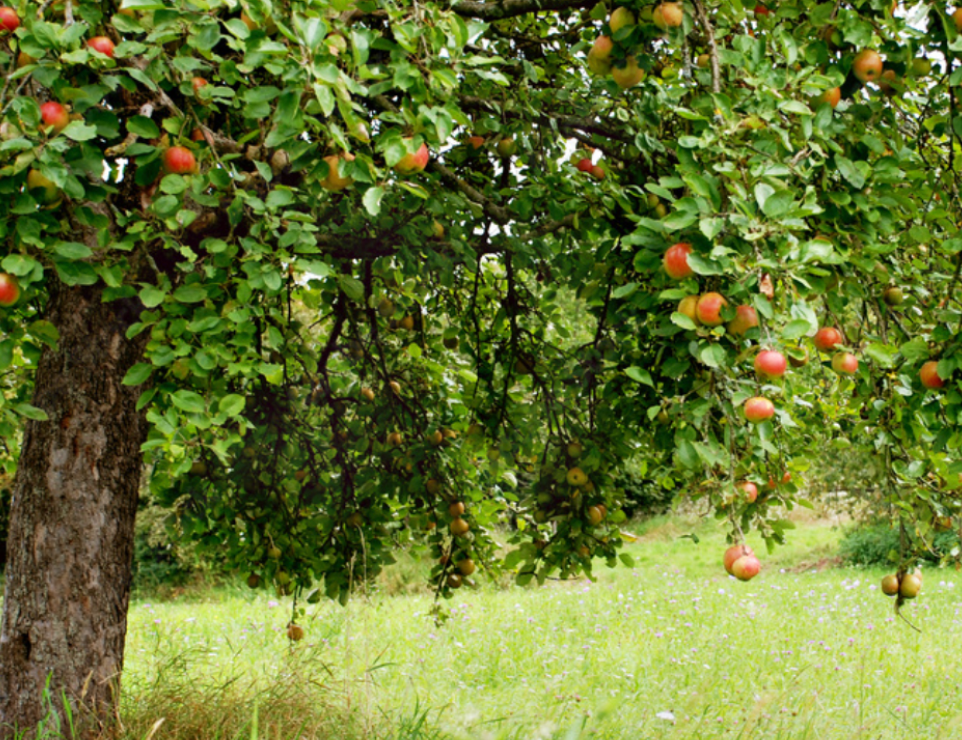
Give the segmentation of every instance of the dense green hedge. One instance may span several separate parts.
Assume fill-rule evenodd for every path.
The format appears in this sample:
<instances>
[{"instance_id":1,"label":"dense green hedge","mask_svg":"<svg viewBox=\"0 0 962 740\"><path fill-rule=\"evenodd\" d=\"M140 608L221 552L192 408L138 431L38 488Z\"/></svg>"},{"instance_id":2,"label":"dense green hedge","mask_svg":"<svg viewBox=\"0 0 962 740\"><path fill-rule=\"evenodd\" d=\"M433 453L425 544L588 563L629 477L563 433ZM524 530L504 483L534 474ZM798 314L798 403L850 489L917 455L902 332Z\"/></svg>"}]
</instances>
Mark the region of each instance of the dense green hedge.
<instances>
[{"instance_id":1,"label":"dense green hedge","mask_svg":"<svg viewBox=\"0 0 962 740\"><path fill-rule=\"evenodd\" d=\"M898 561L899 541L899 530L887 522L859 524L846 532L840 544L840 554L844 562L851 565L889 567ZM948 530L935 534L933 550L926 553L922 560L936 564L949 555L954 548L960 546L958 531Z\"/></svg>"}]
</instances>

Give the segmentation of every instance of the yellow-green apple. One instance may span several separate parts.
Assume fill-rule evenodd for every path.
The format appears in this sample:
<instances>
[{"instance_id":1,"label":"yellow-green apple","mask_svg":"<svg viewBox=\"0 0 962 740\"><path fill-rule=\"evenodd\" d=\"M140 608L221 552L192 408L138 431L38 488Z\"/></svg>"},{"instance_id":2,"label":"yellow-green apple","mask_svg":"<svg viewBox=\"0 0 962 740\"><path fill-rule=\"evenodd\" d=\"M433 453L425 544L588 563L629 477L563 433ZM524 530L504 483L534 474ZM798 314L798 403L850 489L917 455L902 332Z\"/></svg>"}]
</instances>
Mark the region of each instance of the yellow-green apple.
<instances>
[{"instance_id":1,"label":"yellow-green apple","mask_svg":"<svg viewBox=\"0 0 962 740\"><path fill-rule=\"evenodd\" d=\"M499 140L496 147L499 155L504 158L510 157L514 155L517 148L515 140L510 137L506 137Z\"/></svg>"},{"instance_id":2,"label":"yellow-green apple","mask_svg":"<svg viewBox=\"0 0 962 740\"><path fill-rule=\"evenodd\" d=\"M899 583L899 595L904 599L912 599L918 596L922 586L922 581L918 574L914 573L908 573L903 575Z\"/></svg>"},{"instance_id":3,"label":"yellow-green apple","mask_svg":"<svg viewBox=\"0 0 962 740\"><path fill-rule=\"evenodd\" d=\"M854 354L843 352L839 352L834 355L832 359L832 367L835 372L839 374L853 374L857 372L858 368L858 359Z\"/></svg>"},{"instance_id":4,"label":"yellow-green apple","mask_svg":"<svg viewBox=\"0 0 962 740\"><path fill-rule=\"evenodd\" d=\"M901 288L893 286L887 288L883 291L882 298L884 303L889 306L893 307L901 305L903 301L903 292Z\"/></svg>"},{"instance_id":5,"label":"yellow-green apple","mask_svg":"<svg viewBox=\"0 0 962 740\"><path fill-rule=\"evenodd\" d=\"M689 277L694 273L688 262L688 256L692 251L691 245L687 243L678 243L668 248L663 257L664 269L669 276L675 279L683 279Z\"/></svg>"},{"instance_id":6,"label":"yellow-green apple","mask_svg":"<svg viewBox=\"0 0 962 740\"><path fill-rule=\"evenodd\" d=\"M588 481L587 477L580 467L573 467L567 471L566 478L568 483L573 486L584 486Z\"/></svg>"},{"instance_id":7,"label":"yellow-green apple","mask_svg":"<svg viewBox=\"0 0 962 740\"><path fill-rule=\"evenodd\" d=\"M700 68L705 69L709 67L711 59L710 54L704 53L697 56L696 61L696 65Z\"/></svg>"},{"instance_id":8,"label":"yellow-green apple","mask_svg":"<svg viewBox=\"0 0 962 740\"><path fill-rule=\"evenodd\" d=\"M696 308L696 314L698 321L707 326L717 326L723 323L722 311L728 304L727 300L717 292L709 292L700 296Z\"/></svg>"},{"instance_id":9,"label":"yellow-green apple","mask_svg":"<svg viewBox=\"0 0 962 740\"><path fill-rule=\"evenodd\" d=\"M736 307L736 317L730 321L727 327L728 332L736 336L743 336L749 329L760 326L755 308L748 305L740 305Z\"/></svg>"},{"instance_id":10,"label":"yellow-green apple","mask_svg":"<svg viewBox=\"0 0 962 740\"><path fill-rule=\"evenodd\" d=\"M698 295L689 295L682 299L678 304L677 311L687 316L697 325L700 323L697 317L697 312L696 310L699 297Z\"/></svg>"},{"instance_id":11,"label":"yellow-green apple","mask_svg":"<svg viewBox=\"0 0 962 740\"><path fill-rule=\"evenodd\" d=\"M345 189L353 183L353 178L346 176L341 176L339 170L339 165L340 161L352 161L356 158L353 154L344 152L327 156L322 159L328 164L328 174L319 182L324 189L331 191L339 191Z\"/></svg>"},{"instance_id":12,"label":"yellow-green apple","mask_svg":"<svg viewBox=\"0 0 962 740\"><path fill-rule=\"evenodd\" d=\"M588 53L587 58L587 64L590 71L596 75L601 76L607 75L611 68L610 56L613 48L613 43L610 37L602 35L596 39Z\"/></svg>"},{"instance_id":13,"label":"yellow-green apple","mask_svg":"<svg viewBox=\"0 0 962 740\"><path fill-rule=\"evenodd\" d=\"M38 170L32 169L28 172L26 182L27 188L40 202L43 206L52 206L58 204L62 198L62 193L55 183L41 174Z\"/></svg>"},{"instance_id":14,"label":"yellow-green apple","mask_svg":"<svg viewBox=\"0 0 962 740\"><path fill-rule=\"evenodd\" d=\"M622 28L635 24L635 18L632 12L627 7L617 7L612 13L609 20L609 25L613 34Z\"/></svg>"},{"instance_id":15,"label":"yellow-green apple","mask_svg":"<svg viewBox=\"0 0 962 740\"><path fill-rule=\"evenodd\" d=\"M888 596L896 596L899 592L899 578L895 573L884 576L881 582L881 589L882 593Z\"/></svg>"},{"instance_id":16,"label":"yellow-green apple","mask_svg":"<svg viewBox=\"0 0 962 740\"><path fill-rule=\"evenodd\" d=\"M635 56L628 56L625 61L625 67L614 66L610 69L612 78L621 89L627 89L641 82L644 78L646 73L642 68L638 66Z\"/></svg>"},{"instance_id":17,"label":"yellow-green apple","mask_svg":"<svg viewBox=\"0 0 962 740\"><path fill-rule=\"evenodd\" d=\"M683 8L681 4L676 2L664 2L657 6L652 13L652 21L659 29L664 30L671 28L676 28L682 25L684 16Z\"/></svg>"},{"instance_id":18,"label":"yellow-green apple","mask_svg":"<svg viewBox=\"0 0 962 740\"><path fill-rule=\"evenodd\" d=\"M911 71L914 76L922 77L927 75L931 72L932 64L930 60L924 57L913 59L911 66ZM962 11L961 7L956 13Z\"/></svg>"},{"instance_id":19,"label":"yellow-green apple","mask_svg":"<svg viewBox=\"0 0 962 740\"><path fill-rule=\"evenodd\" d=\"M919 375L922 385L929 389L939 389L945 386L945 380L940 377L937 371L938 361L932 360L923 364L920 370Z\"/></svg>"},{"instance_id":20,"label":"yellow-green apple","mask_svg":"<svg viewBox=\"0 0 962 740\"><path fill-rule=\"evenodd\" d=\"M782 353L772 350L763 350L755 357L754 364L754 368L759 377L766 379L773 379L782 377L786 371L787 367L787 362L785 357Z\"/></svg>"},{"instance_id":21,"label":"yellow-green apple","mask_svg":"<svg viewBox=\"0 0 962 740\"><path fill-rule=\"evenodd\" d=\"M743 407L743 412L746 420L752 423L759 423L768 420L774 415L775 409L773 403L765 397L753 397L746 400Z\"/></svg>"},{"instance_id":22,"label":"yellow-green apple","mask_svg":"<svg viewBox=\"0 0 962 740\"><path fill-rule=\"evenodd\" d=\"M843 342L843 338L840 332L835 327L823 327L817 331L813 339L813 343L818 350L826 352L832 351L835 347Z\"/></svg>"},{"instance_id":23,"label":"yellow-green apple","mask_svg":"<svg viewBox=\"0 0 962 740\"><path fill-rule=\"evenodd\" d=\"M825 91L815 99L818 104L825 103L829 104L833 109L837 107L841 99L841 90L839 86Z\"/></svg>"},{"instance_id":24,"label":"yellow-green apple","mask_svg":"<svg viewBox=\"0 0 962 740\"><path fill-rule=\"evenodd\" d=\"M852 71L856 78L863 83L876 81L881 76L883 69L883 63L879 54L875 51L871 49L866 49L858 53L853 61L852 67Z\"/></svg>"}]
</instances>

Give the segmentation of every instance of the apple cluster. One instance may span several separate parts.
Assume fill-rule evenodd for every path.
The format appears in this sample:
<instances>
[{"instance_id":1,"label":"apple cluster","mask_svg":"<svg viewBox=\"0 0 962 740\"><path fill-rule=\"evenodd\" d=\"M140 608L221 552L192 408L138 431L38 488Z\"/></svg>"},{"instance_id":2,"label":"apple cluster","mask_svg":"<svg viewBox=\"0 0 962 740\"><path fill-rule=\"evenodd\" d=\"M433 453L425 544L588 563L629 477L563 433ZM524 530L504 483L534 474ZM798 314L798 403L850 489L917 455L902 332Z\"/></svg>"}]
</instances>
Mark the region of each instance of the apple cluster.
<instances>
[{"instance_id":1,"label":"apple cluster","mask_svg":"<svg viewBox=\"0 0 962 740\"><path fill-rule=\"evenodd\" d=\"M588 53L586 61L590 71L597 76L610 76L621 89L625 90L635 86L645 79L646 73L639 65L636 57L629 52L621 63L615 63L613 56L616 44L615 36L623 29L630 28L640 22L652 24L662 31L680 27L684 20L684 9L682 4L677 2L662 2L653 9L644 8L637 19L632 11L626 7L617 7L611 14L608 24L610 35L601 35L596 39Z\"/></svg>"}]
</instances>

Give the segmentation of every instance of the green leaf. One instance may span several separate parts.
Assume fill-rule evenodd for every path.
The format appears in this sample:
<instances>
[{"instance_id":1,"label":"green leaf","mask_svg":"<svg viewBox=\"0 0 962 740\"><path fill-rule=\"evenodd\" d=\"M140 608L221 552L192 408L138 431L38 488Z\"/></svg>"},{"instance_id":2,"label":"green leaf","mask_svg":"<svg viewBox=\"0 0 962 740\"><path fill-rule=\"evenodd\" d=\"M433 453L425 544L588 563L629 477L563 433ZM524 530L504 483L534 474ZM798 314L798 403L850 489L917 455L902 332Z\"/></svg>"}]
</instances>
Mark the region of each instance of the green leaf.
<instances>
[{"instance_id":1,"label":"green leaf","mask_svg":"<svg viewBox=\"0 0 962 740\"><path fill-rule=\"evenodd\" d=\"M207 298L207 290L201 285L194 284L182 286L176 289L173 294L173 298L177 301L183 303L197 303L203 301Z\"/></svg>"},{"instance_id":2,"label":"green leaf","mask_svg":"<svg viewBox=\"0 0 962 740\"><path fill-rule=\"evenodd\" d=\"M139 297L146 308L154 308L162 303L167 295L164 291L152 286L144 286L139 292Z\"/></svg>"},{"instance_id":3,"label":"green leaf","mask_svg":"<svg viewBox=\"0 0 962 740\"><path fill-rule=\"evenodd\" d=\"M881 367L886 368L893 367L898 355L898 350L894 347L878 343L871 343L864 348L864 354Z\"/></svg>"},{"instance_id":4,"label":"green leaf","mask_svg":"<svg viewBox=\"0 0 962 740\"><path fill-rule=\"evenodd\" d=\"M835 160L840 173L844 179L848 181L854 188L859 189L864 188L866 181L866 177L854 162L840 155L836 155Z\"/></svg>"},{"instance_id":5,"label":"green leaf","mask_svg":"<svg viewBox=\"0 0 962 740\"><path fill-rule=\"evenodd\" d=\"M186 412L190 413L205 414L207 409L206 404L202 396L195 392L186 390L178 390L170 396L171 400L176 407Z\"/></svg>"},{"instance_id":6,"label":"green leaf","mask_svg":"<svg viewBox=\"0 0 962 740\"><path fill-rule=\"evenodd\" d=\"M725 366L727 362L727 350L720 344L710 344L701 348L700 357L701 361L706 365L713 368L717 368Z\"/></svg>"},{"instance_id":7,"label":"green leaf","mask_svg":"<svg viewBox=\"0 0 962 740\"><path fill-rule=\"evenodd\" d=\"M160 135L160 131L157 125L150 119L144 116L136 115L127 120L127 129L129 133L133 134L146 139L157 139Z\"/></svg>"},{"instance_id":8,"label":"green leaf","mask_svg":"<svg viewBox=\"0 0 962 740\"><path fill-rule=\"evenodd\" d=\"M219 402L218 406L220 413L232 418L240 415L244 410L246 403L246 398L238 394L229 394L222 397Z\"/></svg>"},{"instance_id":9,"label":"green leaf","mask_svg":"<svg viewBox=\"0 0 962 740\"><path fill-rule=\"evenodd\" d=\"M364 297L364 287L363 283L355 278L345 275L340 275L338 278L338 284L341 290L352 300L358 302L362 301Z\"/></svg>"},{"instance_id":10,"label":"green leaf","mask_svg":"<svg viewBox=\"0 0 962 740\"><path fill-rule=\"evenodd\" d=\"M909 362L916 362L929 359L930 353L927 341L924 338L918 337L903 344L899 347L899 351L904 358Z\"/></svg>"},{"instance_id":11,"label":"green leaf","mask_svg":"<svg viewBox=\"0 0 962 740\"><path fill-rule=\"evenodd\" d=\"M808 335L812 328L810 322L804 319L795 319L785 325L781 333L782 338L786 340L792 340Z\"/></svg>"},{"instance_id":12,"label":"green leaf","mask_svg":"<svg viewBox=\"0 0 962 740\"><path fill-rule=\"evenodd\" d=\"M83 244L75 242L57 242L54 247L54 251L59 255L69 259L76 260L88 258L93 254L92 250Z\"/></svg>"},{"instance_id":13,"label":"green leaf","mask_svg":"<svg viewBox=\"0 0 962 740\"><path fill-rule=\"evenodd\" d=\"M55 264L56 271L61 281L68 285L94 285L99 281L99 277L92 266L84 262L57 261Z\"/></svg>"},{"instance_id":14,"label":"green leaf","mask_svg":"<svg viewBox=\"0 0 962 740\"><path fill-rule=\"evenodd\" d=\"M37 407L27 403L16 403L11 406L12 410L19 415L35 421L48 421L49 419L45 411Z\"/></svg>"},{"instance_id":15,"label":"green leaf","mask_svg":"<svg viewBox=\"0 0 962 740\"><path fill-rule=\"evenodd\" d=\"M122 380L122 384L126 386L136 386L141 384L149 378L153 370L154 366L149 363L138 363L129 369Z\"/></svg>"},{"instance_id":16,"label":"green leaf","mask_svg":"<svg viewBox=\"0 0 962 740\"><path fill-rule=\"evenodd\" d=\"M634 366L630 366L625 370L625 374L631 379L638 383L654 387L654 384L650 373L648 370Z\"/></svg>"},{"instance_id":17,"label":"green leaf","mask_svg":"<svg viewBox=\"0 0 962 740\"><path fill-rule=\"evenodd\" d=\"M367 190L363 197L363 204L368 213L372 216L379 215L381 207L381 201L385 192L384 188L380 186L375 186Z\"/></svg>"}]
</instances>

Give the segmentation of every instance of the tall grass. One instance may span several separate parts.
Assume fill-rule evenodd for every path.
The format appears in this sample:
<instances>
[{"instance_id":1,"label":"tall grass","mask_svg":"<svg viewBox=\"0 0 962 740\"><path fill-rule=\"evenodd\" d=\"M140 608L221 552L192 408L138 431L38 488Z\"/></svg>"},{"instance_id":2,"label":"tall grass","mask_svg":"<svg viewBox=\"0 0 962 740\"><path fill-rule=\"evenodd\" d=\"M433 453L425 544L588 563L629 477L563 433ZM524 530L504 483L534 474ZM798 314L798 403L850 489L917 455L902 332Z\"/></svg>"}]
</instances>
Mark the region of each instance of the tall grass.
<instances>
[{"instance_id":1,"label":"tall grass","mask_svg":"<svg viewBox=\"0 0 962 740\"><path fill-rule=\"evenodd\" d=\"M898 619L877 586L882 571L824 568L836 549L839 533L821 523L799 526L788 548L762 557L766 570L747 585L726 577L719 563L725 544L713 524L665 518L647 524L641 541L630 546L638 567L598 572L596 581L551 582L542 588L462 590L446 604L451 617L440 626L429 616L434 602L429 593L393 594L397 581L387 576L380 587L343 608L327 603L309 607L306 639L292 647L285 637L290 605L237 588L173 602L138 601L132 607L122 710L124 740L270 739L511 740L598 738L739 738L752 740L962 738L962 634L959 597L962 578L954 572L927 571L922 597L903 611L923 631L919 634ZM679 537L694 529L701 543ZM415 572L420 566L413 560L402 566Z\"/></svg>"}]
</instances>

